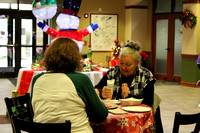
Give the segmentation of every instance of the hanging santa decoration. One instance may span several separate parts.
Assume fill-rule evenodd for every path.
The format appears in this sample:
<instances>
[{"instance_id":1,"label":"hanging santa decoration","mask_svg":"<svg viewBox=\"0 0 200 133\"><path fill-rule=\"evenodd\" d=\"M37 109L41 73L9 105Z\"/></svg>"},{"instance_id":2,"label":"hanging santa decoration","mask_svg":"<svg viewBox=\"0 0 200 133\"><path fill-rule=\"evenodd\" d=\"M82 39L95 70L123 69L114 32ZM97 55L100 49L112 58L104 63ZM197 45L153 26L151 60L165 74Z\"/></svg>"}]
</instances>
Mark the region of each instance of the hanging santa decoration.
<instances>
[{"instance_id":1,"label":"hanging santa decoration","mask_svg":"<svg viewBox=\"0 0 200 133\"><path fill-rule=\"evenodd\" d=\"M57 31L41 22L38 23L38 26L45 32L53 37L53 39L52 41L60 37L65 37L69 38L73 40L77 43L79 47L79 50L81 53L84 42L82 39L84 37L92 32L98 28L98 24L94 24L92 23L86 28L80 31L77 31L78 26L79 28L79 22L80 24L79 18L77 15L81 4L81 0L64 0L62 12L59 14L56 20L56 22L60 29L61 30Z\"/></svg>"},{"instance_id":2,"label":"hanging santa decoration","mask_svg":"<svg viewBox=\"0 0 200 133\"><path fill-rule=\"evenodd\" d=\"M50 19L55 15L57 11L57 7L56 0L34 0L32 4L32 9L33 7L32 11L33 15L38 19L43 20Z\"/></svg>"}]
</instances>

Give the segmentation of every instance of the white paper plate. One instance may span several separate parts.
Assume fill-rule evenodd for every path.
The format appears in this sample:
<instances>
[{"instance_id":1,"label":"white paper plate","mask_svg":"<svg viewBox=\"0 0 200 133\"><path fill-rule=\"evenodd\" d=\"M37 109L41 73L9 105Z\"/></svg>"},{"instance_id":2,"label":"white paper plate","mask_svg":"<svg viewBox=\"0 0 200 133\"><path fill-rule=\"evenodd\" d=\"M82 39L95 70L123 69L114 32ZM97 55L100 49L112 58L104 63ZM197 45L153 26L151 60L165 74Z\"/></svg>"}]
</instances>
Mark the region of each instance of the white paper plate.
<instances>
[{"instance_id":1,"label":"white paper plate","mask_svg":"<svg viewBox=\"0 0 200 133\"><path fill-rule=\"evenodd\" d=\"M108 110L110 113L115 114L125 114L129 112L123 110L119 108L116 109Z\"/></svg>"},{"instance_id":2,"label":"white paper plate","mask_svg":"<svg viewBox=\"0 0 200 133\"><path fill-rule=\"evenodd\" d=\"M151 111L151 108L147 107L133 106L128 106L126 107L122 107L123 110L130 112L147 112Z\"/></svg>"},{"instance_id":3,"label":"white paper plate","mask_svg":"<svg viewBox=\"0 0 200 133\"><path fill-rule=\"evenodd\" d=\"M111 109L115 109L119 107L116 105L111 105L113 106L107 108L108 110Z\"/></svg>"},{"instance_id":4,"label":"white paper plate","mask_svg":"<svg viewBox=\"0 0 200 133\"><path fill-rule=\"evenodd\" d=\"M106 103L118 104L122 103L118 100L110 99L104 99L106 100L102 100Z\"/></svg>"},{"instance_id":5,"label":"white paper plate","mask_svg":"<svg viewBox=\"0 0 200 133\"><path fill-rule=\"evenodd\" d=\"M115 104L119 104L122 103L118 100L110 100Z\"/></svg>"}]
</instances>

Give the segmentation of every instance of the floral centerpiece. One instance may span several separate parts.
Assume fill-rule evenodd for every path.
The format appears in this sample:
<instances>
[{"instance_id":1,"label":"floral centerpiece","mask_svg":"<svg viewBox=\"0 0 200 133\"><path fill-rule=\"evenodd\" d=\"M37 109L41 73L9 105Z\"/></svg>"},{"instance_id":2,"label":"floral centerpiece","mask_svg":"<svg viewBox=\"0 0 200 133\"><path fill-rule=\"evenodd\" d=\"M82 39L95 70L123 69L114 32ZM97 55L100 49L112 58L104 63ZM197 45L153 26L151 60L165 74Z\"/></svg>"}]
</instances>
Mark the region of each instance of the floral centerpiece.
<instances>
[{"instance_id":1,"label":"floral centerpiece","mask_svg":"<svg viewBox=\"0 0 200 133\"><path fill-rule=\"evenodd\" d=\"M84 59L83 60L83 66L84 64L83 70L84 72L91 71L92 71L92 64L93 64L92 60L88 59L90 58L86 58Z\"/></svg>"},{"instance_id":2,"label":"floral centerpiece","mask_svg":"<svg viewBox=\"0 0 200 133\"><path fill-rule=\"evenodd\" d=\"M83 60L83 66L84 64L83 70L84 72L93 71L100 71L100 69L104 67L103 65L96 63L94 63L91 59L87 58L86 58L84 59Z\"/></svg>"},{"instance_id":3,"label":"floral centerpiece","mask_svg":"<svg viewBox=\"0 0 200 133\"><path fill-rule=\"evenodd\" d=\"M45 70L45 69L42 64L42 59L44 55L44 53L42 49L38 49L36 52L36 63L32 63L31 67L33 71L34 70L41 69L41 70Z\"/></svg>"},{"instance_id":4,"label":"floral centerpiece","mask_svg":"<svg viewBox=\"0 0 200 133\"><path fill-rule=\"evenodd\" d=\"M97 71L95 70L99 71L101 67L102 68L104 66L97 63L94 63L92 60L92 56L91 43L90 45L89 43L88 48L87 58L83 59L82 58L83 66L83 71L87 72L88 71Z\"/></svg>"}]
</instances>

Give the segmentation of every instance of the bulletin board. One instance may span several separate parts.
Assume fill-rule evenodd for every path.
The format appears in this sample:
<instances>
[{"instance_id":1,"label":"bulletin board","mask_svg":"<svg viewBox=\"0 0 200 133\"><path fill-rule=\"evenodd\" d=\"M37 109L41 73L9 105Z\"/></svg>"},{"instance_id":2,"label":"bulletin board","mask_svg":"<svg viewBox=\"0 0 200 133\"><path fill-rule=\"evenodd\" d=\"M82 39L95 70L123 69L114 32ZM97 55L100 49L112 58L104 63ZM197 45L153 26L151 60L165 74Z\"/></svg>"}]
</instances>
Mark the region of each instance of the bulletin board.
<instances>
[{"instance_id":1,"label":"bulletin board","mask_svg":"<svg viewBox=\"0 0 200 133\"><path fill-rule=\"evenodd\" d=\"M114 40L116 40L118 35L118 14L92 14L90 15L91 21L91 23L97 23L99 26L99 28L93 32L91 34L91 50L94 51L112 51L112 46L114 46L115 45Z\"/></svg>"}]
</instances>

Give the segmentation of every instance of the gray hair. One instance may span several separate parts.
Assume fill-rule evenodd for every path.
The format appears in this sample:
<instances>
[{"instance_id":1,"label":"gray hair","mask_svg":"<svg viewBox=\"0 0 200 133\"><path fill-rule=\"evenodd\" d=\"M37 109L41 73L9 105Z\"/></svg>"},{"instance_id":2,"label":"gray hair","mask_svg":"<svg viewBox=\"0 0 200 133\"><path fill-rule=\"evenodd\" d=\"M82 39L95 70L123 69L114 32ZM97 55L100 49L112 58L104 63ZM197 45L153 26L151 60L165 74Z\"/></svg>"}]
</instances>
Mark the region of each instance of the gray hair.
<instances>
[{"instance_id":1,"label":"gray hair","mask_svg":"<svg viewBox=\"0 0 200 133\"><path fill-rule=\"evenodd\" d=\"M141 49L142 47L138 41L134 42L135 41L131 41L129 42L124 46L120 52L119 57L120 59L122 55L125 56L130 55L128 54L133 54L136 62L140 59L141 56L140 55Z\"/></svg>"}]
</instances>

